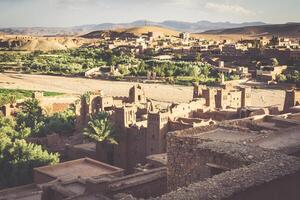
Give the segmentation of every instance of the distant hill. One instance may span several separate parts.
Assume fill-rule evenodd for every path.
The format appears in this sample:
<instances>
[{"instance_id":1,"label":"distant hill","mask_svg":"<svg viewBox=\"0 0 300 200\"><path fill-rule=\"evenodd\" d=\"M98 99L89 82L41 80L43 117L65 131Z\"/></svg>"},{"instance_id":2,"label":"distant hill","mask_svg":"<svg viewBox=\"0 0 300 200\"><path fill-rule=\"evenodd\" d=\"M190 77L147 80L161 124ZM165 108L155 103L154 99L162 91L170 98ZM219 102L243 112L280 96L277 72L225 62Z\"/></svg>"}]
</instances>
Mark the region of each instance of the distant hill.
<instances>
[{"instance_id":1,"label":"distant hill","mask_svg":"<svg viewBox=\"0 0 300 200\"><path fill-rule=\"evenodd\" d=\"M223 29L206 31L201 33L202 34L215 35L229 35L233 34L237 35L241 35L262 36L273 36L271 35L277 36L281 36L296 38L300 38L300 23L289 23L285 24L278 24L270 25L250 26L237 28Z\"/></svg>"},{"instance_id":2,"label":"distant hill","mask_svg":"<svg viewBox=\"0 0 300 200\"><path fill-rule=\"evenodd\" d=\"M75 48L79 47L84 43L83 39L78 38L64 37L33 37L19 36L15 37L9 36L3 36L1 37L0 38L0 48L11 48L14 50L36 51L38 50L43 51L61 50L65 50L71 48Z\"/></svg>"},{"instance_id":3,"label":"distant hill","mask_svg":"<svg viewBox=\"0 0 300 200\"><path fill-rule=\"evenodd\" d=\"M169 21L157 22L140 20L129 23L110 23L94 24L78 26L68 27L26 27L4 28L0 28L0 32L2 32L6 34L19 35L58 35L62 36L67 35L82 35L93 31L104 30L126 29L128 28L148 26L158 26L170 29L173 29L182 32L191 32L191 33L207 31L207 30L220 29L235 28L239 27L252 26L263 25L266 23L260 22L239 23L221 22L200 21L193 23L189 22L175 21L167 20Z\"/></svg>"},{"instance_id":4,"label":"distant hill","mask_svg":"<svg viewBox=\"0 0 300 200\"><path fill-rule=\"evenodd\" d=\"M103 38L108 36L113 37L122 37L129 36L136 37L140 36L144 33L152 32L158 35L163 35L178 36L180 32L170 29L157 26L139 26L141 27L136 27L124 29L125 28L120 29L110 30L106 30L94 31L90 33L84 35L81 37L88 38Z\"/></svg>"},{"instance_id":5,"label":"distant hill","mask_svg":"<svg viewBox=\"0 0 300 200\"><path fill-rule=\"evenodd\" d=\"M136 27L130 28L125 30L125 32L133 34L138 36L144 34L142 33L153 32L159 34L170 35L174 36L178 36L179 34L179 32L175 30L170 28L166 28L157 26L145 26L141 27Z\"/></svg>"}]
</instances>

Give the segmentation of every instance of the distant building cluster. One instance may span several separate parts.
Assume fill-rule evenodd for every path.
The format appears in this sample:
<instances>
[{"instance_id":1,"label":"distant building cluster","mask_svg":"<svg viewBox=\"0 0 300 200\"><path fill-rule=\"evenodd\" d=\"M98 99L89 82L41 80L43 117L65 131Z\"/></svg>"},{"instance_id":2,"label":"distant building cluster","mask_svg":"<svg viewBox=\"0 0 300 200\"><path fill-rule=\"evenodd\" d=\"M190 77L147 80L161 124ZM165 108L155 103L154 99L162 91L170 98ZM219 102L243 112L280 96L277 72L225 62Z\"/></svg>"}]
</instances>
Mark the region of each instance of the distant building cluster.
<instances>
[{"instance_id":1,"label":"distant building cluster","mask_svg":"<svg viewBox=\"0 0 300 200\"><path fill-rule=\"evenodd\" d=\"M76 129L71 137L63 137L55 133L39 138L28 138L29 142L41 145L51 152L60 152L63 162L56 165L39 167L33 170L33 182L28 185L0 190L0 200L24 199L49 200L131 200L140 199L175 200L197 199L202 200L300 200L300 91L292 87L286 90L283 111L276 105L264 107L252 103L253 91L250 86L241 86L234 81L225 81L225 75L237 74L246 80L252 78L273 84L281 74L290 67L300 65L300 40L276 37L269 38L243 39L236 42L226 41L213 41L196 38L190 33L181 33L176 37L157 32L147 32L138 36L128 33L121 36L112 32L101 33L100 42L95 42L94 46L110 50L115 49L141 57L146 56L150 59L163 61L167 60L209 63L220 77L220 81L211 86L203 85L198 82L193 85L193 92L191 101L183 103L175 103L159 102L149 98L140 84L134 84L129 90L127 96L107 96L101 90L91 92L85 97L73 102L76 116ZM91 117L104 112L116 135L116 145L105 141L91 141L85 138L83 133L88 127ZM54 101L50 101L40 92L35 92L33 98L38 99L42 107L50 113L54 113L66 110L70 104L65 102L59 102L59 97ZM0 109L1 114L7 117L16 115L24 100L20 100L13 104L3 105ZM118 66L104 66L108 74L118 74ZM85 77L92 77L101 70L99 66L86 72ZM157 80L157 73L148 71L147 80ZM13 41L5 42L0 40L0 46L21 45ZM133 66L125 66L126 70ZM155 92L160 93L159 88Z\"/></svg>"}]
</instances>

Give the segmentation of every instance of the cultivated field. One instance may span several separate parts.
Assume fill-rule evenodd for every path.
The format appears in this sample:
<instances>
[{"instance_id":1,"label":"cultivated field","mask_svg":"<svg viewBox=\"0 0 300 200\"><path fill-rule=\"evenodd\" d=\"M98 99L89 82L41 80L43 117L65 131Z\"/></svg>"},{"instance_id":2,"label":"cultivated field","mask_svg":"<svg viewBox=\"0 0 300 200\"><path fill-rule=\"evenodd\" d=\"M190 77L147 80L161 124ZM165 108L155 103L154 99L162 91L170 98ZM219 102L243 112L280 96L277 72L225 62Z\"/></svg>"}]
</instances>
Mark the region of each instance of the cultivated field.
<instances>
[{"instance_id":1,"label":"cultivated field","mask_svg":"<svg viewBox=\"0 0 300 200\"><path fill-rule=\"evenodd\" d=\"M106 95L117 96L127 96L129 88L133 85L138 83L120 82L99 80L80 78L70 78L54 76L38 75L31 75L7 73L0 73L0 88L22 89L33 90L38 90L59 92L71 94L80 94L86 92L86 91L103 90ZM173 102L186 102L192 99L193 87L180 86L153 84L140 84L145 88L146 96L158 101ZM284 91L280 90L252 89L252 95L253 97L252 102L253 106L261 107L264 106L279 105L283 106L284 100Z\"/></svg>"}]
</instances>

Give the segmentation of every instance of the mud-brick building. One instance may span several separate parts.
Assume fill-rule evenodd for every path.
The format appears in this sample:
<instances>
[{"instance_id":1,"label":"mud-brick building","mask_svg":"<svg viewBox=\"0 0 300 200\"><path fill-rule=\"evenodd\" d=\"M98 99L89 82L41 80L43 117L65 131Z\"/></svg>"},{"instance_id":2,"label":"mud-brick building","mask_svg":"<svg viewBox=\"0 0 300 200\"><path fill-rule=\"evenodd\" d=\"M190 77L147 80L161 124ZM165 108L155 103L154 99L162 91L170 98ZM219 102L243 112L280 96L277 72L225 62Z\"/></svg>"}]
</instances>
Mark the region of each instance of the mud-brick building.
<instances>
[{"instance_id":1,"label":"mud-brick building","mask_svg":"<svg viewBox=\"0 0 300 200\"><path fill-rule=\"evenodd\" d=\"M233 108L237 109L239 108L251 106L251 88L247 87L234 87L230 85L225 85L225 84L218 87L208 87L201 85L197 85L197 83L194 87L194 91L193 96L195 98L204 98L206 102L205 105L206 106L213 110L218 109L222 109Z\"/></svg>"}]
</instances>

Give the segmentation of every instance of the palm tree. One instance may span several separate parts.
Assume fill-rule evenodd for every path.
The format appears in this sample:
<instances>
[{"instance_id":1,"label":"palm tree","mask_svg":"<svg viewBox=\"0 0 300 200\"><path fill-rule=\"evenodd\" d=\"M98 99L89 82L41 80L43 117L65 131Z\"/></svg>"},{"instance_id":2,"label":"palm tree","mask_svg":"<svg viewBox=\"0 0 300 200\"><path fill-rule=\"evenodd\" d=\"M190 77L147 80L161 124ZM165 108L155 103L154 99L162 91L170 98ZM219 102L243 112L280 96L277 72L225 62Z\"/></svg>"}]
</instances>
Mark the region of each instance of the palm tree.
<instances>
[{"instance_id":1,"label":"palm tree","mask_svg":"<svg viewBox=\"0 0 300 200\"><path fill-rule=\"evenodd\" d=\"M11 95L10 97L9 95L9 101L12 108L13 106L16 102L16 96L15 95Z\"/></svg>"},{"instance_id":2,"label":"palm tree","mask_svg":"<svg viewBox=\"0 0 300 200\"><path fill-rule=\"evenodd\" d=\"M108 118L108 114L104 112L100 112L92 116L90 116L90 120L88 123L88 127L84 129L84 133L83 133L85 137L92 140L96 142L107 142L111 144L118 144L115 137L114 133L113 128Z\"/></svg>"}]
</instances>

